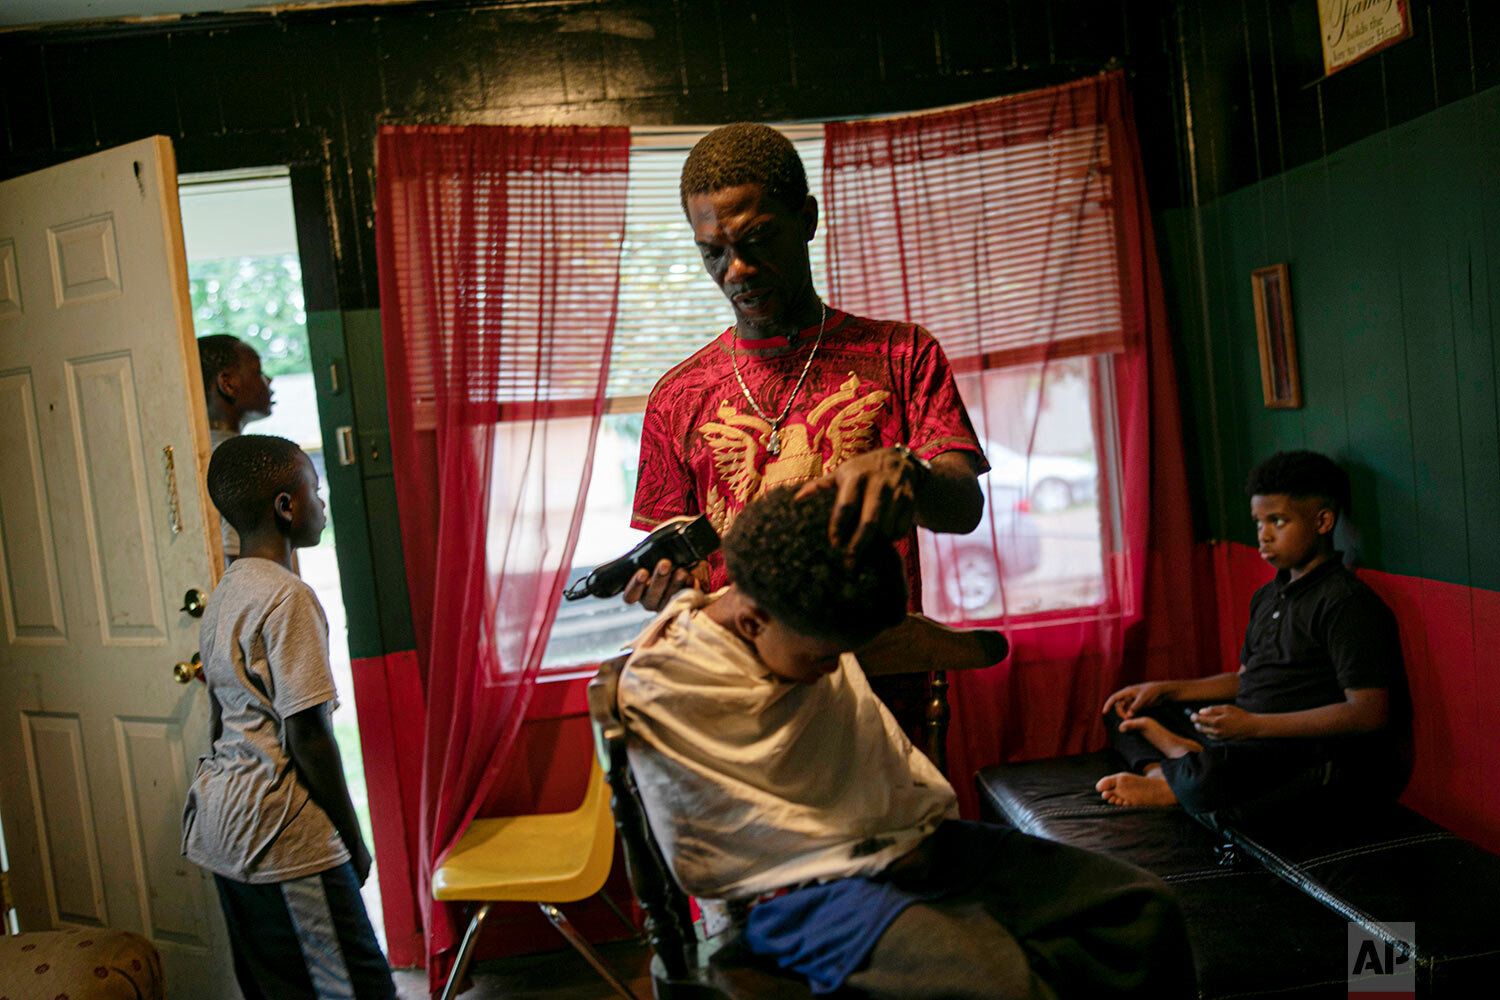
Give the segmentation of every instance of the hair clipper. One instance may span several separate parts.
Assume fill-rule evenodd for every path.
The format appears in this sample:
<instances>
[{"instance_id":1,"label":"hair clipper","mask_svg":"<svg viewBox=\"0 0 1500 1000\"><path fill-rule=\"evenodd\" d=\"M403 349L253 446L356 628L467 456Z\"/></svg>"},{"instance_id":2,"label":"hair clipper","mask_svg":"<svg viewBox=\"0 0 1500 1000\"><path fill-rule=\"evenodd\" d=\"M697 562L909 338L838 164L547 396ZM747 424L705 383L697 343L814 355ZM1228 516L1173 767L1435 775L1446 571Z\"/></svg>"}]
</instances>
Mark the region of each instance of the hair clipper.
<instances>
[{"instance_id":1,"label":"hair clipper","mask_svg":"<svg viewBox=\"0 0 1500 1000\"><path fill-rule=\"evenodd\" d=\"M650 573L661 559L669 559L675 568L685 568L701 561L720 547L720 538L705 514L694 517L676 518L657 527L625 555L599 566L568 588L564 595L568 600L576 600L586 596L611 597L621 593L637 570L644 569Z\"/></svg>"}]
</instances>

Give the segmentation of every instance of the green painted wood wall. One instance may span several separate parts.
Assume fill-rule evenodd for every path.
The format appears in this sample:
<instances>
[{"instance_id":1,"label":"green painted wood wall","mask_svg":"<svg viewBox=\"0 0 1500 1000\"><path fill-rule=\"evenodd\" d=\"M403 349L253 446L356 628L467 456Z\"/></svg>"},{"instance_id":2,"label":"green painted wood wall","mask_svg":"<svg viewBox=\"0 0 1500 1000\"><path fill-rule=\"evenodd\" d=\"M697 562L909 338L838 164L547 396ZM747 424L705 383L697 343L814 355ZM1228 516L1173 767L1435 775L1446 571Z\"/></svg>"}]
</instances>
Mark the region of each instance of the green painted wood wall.
<instances>
[{"instance_id":1,"label":"green painted wood wall","mask_svg":"<svg viewBox=\"0 0 1500 1000\"><path fill-rule=\"evenodd\" d=\"M326 469L332 497L341 582L347 614L350 655L356 660L414 647L390 453L379 309L327 310L308 311L309 342L319 393L323 441L336 443L326 450ZM357 455L354 463L341 465L336 444L341 425L354 428ZM330 373L335 366L341 372L336 392Z\"/></svg>"},{"instance_id":2,"label":"green painted wood wall","mask_svg":"<svg viewBox=\"0 0 1500 1000\"><path fill-rule=\"evenodd\" d=\"M1500 300L1500 88L1491 88L1352 143L1324 157L1192 207L1168 211L1160 218L1163 266L1174 308L1200 535L1249 543L1254 538L1241 485L1251 464L1278 449L1310 448L1328 452L1348 467L1354 484L1353 521L1342 539L1362 564L1386 571L1500 590L1500 420L1494 328ZM1288 261L1304 402L1301 410L1271 410L1263 407L1250 281L1252 268Z\"/></svg>"}]
</instances>

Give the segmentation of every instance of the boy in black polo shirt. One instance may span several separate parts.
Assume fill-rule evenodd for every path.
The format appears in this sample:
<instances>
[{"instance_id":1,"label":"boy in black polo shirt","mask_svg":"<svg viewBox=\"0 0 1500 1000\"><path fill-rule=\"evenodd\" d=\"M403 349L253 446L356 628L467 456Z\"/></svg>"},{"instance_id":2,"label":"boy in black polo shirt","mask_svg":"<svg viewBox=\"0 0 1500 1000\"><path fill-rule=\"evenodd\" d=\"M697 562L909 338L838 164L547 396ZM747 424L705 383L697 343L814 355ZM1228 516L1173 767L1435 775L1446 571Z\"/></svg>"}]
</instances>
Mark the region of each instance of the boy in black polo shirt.
<instances>
[{"instance_id":1,"label":"boy in black polo shirt","mask_svg":"<svg viewBox=\"0 0 1500 1000\"><path fill-rule=\"evenodd\" d=\"M1364 798L1398 795L1406 778L1400 736L1408 720L1404 671L1395 618L1380 597L1345 567L1332 542L1335 522L1348 503L1348 476L1321 453L1297 451L1275 454L1252 469L1247 483L1261 556L1277 570L1276 577L1254 594L1239 673L1129 685L1111 695L1104 704L1106 727L1131 769L1102 779L1095 786L1107 802L1123 806L1182 806L1212 823L1264 814L1313 795L1338 790Z\"/></svg>"}]
</instances>

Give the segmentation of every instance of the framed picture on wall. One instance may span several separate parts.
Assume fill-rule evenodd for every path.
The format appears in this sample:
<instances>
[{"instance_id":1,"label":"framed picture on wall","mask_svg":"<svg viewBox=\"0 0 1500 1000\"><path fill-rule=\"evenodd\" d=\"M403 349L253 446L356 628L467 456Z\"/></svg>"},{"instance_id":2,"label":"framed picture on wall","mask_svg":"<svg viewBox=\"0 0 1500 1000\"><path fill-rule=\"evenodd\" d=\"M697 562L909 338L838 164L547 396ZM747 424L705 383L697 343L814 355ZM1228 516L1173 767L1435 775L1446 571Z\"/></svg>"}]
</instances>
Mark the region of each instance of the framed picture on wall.
<instances>
[{"instance_id":1,"label":"framed picture on wall","mask_svg":"<svg viewBox=\"0 0 1500 1000\"><path fill-rule=\"evenodd\" d=\"M1252 274L1252 291L1258 340L1264 403L1267 408L1301 408L1302 395L1298 370L1287 264L1283 262L1254 270Z\"/></svg>"},{"instance_id":2,"label":"framed picture on wall","mask_svg":"<svg viewBox=\"0 0 1500 1000\"><path fill-rule=\"evenodd\" d=\"M1317 0L1322 42L1325 77L1413 35L1409 0Z\"/></svg>"}]
</instances>

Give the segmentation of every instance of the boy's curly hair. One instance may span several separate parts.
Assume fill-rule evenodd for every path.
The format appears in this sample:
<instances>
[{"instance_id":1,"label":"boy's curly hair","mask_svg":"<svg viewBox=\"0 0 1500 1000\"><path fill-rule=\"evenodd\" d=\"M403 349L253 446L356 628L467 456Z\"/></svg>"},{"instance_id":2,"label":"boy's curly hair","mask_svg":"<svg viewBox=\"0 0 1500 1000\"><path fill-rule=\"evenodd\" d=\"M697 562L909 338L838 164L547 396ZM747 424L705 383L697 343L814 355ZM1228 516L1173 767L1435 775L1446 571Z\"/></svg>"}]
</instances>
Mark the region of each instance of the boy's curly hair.
<instances>
[{"instance_id":1,"label":"boy's curly hair","mask_svg":"<svg viewBox=\"0 0 1500 1000\"><path fill-rule=\"evenodd\" d=\"M1285 494L1296 499L1318 498L1339 516L1347 513L1350 501L1350 484L1348 474L1324 454L1303 450L1276 453L1256 465L1249 473L1245 488L1247 496Z\"/></svg>"},{"instance_id":2,"label":"boy's curly hair","mask_svg":"<svg viewBox=\"0 0 1500 1000\"><path fill-rule=\"evenodd\" d=\"M266 518L277 495L295 491L301 483L303 453L298 445L284 438L267 435L240 435L224 442L213 452L206 478L209 494L219 513L241 534L249 533Z\"/></svg>"},{"instance_id":3,"label":"boy's curly hair","mask_svg":"<svg viewBox=\"0 0 1500 1000\"><path fill-rule=\"evenodd\" d=\"M211 334L197 339L197 347L200 359L200 366L205 392L211 397L215 387L215 381L220 374L236 365L239 361L241 349L254 350L242 341L228 334Z\"/></svg>"},{"instance_id":4,"label":"boy's curly hair","mask_svg":"<svg viewBox=\"0 0 1500 1000\"><path fill-rule=\"evenodd\" d=\"M880 542L869 544L850 566L843 550L832 546L827 533L836 495L834 490L821 490L802 500L795 500L796 485L772 490L750 504L737 518L721 543L730 579L777 621L802 634L848 644L852 648L865 643L881 631L900 622L906 613L908 594L903 563L892 545Z\"/></svg>"},{"instance_id":5,"label":"boy's curly hair","mask_svg":"<svg viewBox=\"0 0 1500 1000\"><path fill-rule=\"evenodd\" d=\"M793 211L801 210L808 193L808 184L803 163L791 141L771 127L757 123L736 123L717 128L698 141L686 159L681 173L680 198L685 215L689 197L747 183L760 184L768 195L774 196L782 205Z\"/></svg>"}]
</instances>

